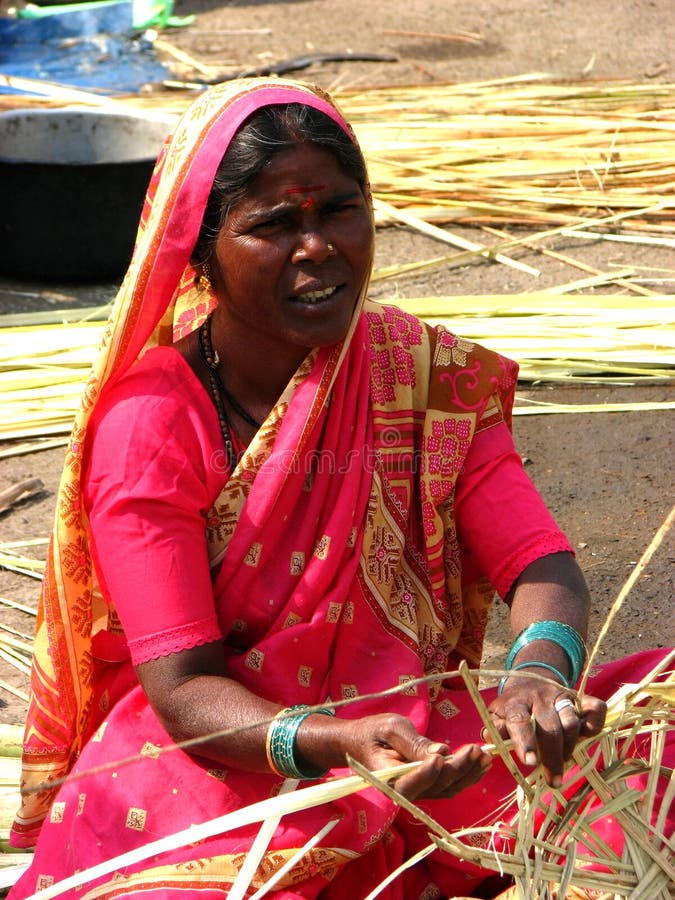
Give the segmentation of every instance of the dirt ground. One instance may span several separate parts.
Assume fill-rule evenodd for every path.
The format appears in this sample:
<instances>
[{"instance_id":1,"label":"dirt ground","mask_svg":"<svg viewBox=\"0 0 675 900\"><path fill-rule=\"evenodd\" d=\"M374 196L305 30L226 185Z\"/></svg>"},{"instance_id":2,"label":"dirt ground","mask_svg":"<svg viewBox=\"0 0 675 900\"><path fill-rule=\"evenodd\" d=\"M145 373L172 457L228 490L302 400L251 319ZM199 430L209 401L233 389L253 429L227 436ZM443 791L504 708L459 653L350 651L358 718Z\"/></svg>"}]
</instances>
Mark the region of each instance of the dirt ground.
<instances>
[{"instance_id":1,"label":"dirt ground","mask_svg":"<svg viewBox=\"0 0 675 900\"><path fill-rule=\"evenodd\" d=\"M349 86L487 80L538 72L569 79L613 78L663 81L675 79L675 9L671 0L395 0L296 0L221 2L214 0L176 0L175 14L197 13L192 26L165 32L163 37L195 58L228 74L312 53L354 52L396 56L397 62L332 62L308 67L297 75L332 89ZM626 412L613 414L524 416L515 420L516 441L531 476L574 545L592 591L591 640L597 634L615 597L669 512L673 498L672 457L672 413ZM661 546L627 598L601 650L608 660L638 649L674 643L672 565L674 544L670 537ZM577 270L525 249L519 258L542 270L538 279L488 261L384 283L373 294L378 297L518 292L543 289L578 277ZM0 516L0 541L48 536L64 449L0 460L0 488L33 476L45 483L42 493ZM112 284L86 286L19 283L0 277L0 312L92 305L111 298L116 289ZM571 403L674 399L672 385L535 387L522 384L518 394ZM675 268L672 250L630 249L560 238L548 245L604 270L619 262ZM402 229L388 228L379 232L376 264L409 261L438 253L438 244ZM35 608L39 582L22 575L0 572L0 595ZM511 640L502 607L497 603L485 661L497 664ZM0 689L0 721L21 722L25 703ZM0 607L0 621L28 634L32 629L29 615ZM0 659L0 678L26 691L28 679ZM448 37L463 32L478 36L471 44ZM458 228L457 232L471 239L472 229Z\"/></svg>"}]
</instances>

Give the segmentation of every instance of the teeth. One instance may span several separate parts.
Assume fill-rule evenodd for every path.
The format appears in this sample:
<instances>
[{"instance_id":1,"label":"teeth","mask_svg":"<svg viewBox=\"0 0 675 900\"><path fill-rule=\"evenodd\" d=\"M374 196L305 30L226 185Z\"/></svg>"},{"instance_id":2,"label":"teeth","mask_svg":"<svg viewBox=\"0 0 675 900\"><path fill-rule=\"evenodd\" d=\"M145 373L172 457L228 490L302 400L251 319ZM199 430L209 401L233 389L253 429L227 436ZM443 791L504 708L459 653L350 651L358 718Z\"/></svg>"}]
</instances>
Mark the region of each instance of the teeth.
<instances>
[{"instance_id":1,"label":"teeth","mask_svg":"<svg viewBox=\"0 0 675 900\"><path fill-rule=\"evenodd\" d=\"M296 299L302 302L316 302L328 298L335 292L336 288L335 287L331 287L322 290L312 291L300 294L296 296Z\"/></svg>"}]
</instances>

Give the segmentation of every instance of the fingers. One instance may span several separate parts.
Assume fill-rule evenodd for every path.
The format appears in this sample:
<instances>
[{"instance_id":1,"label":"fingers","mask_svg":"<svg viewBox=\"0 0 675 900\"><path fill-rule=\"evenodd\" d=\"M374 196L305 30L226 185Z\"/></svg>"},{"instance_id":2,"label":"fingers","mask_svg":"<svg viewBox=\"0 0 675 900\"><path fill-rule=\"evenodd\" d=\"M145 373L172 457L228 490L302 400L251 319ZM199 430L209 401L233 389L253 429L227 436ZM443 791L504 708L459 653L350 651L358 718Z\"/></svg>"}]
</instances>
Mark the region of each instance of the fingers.
<instances>
[{"instance_id":1,"label":"fingers","mask_svg":"<svg viewBox=\"0 0 675 900\"><path fill-rule=\"evenodd\" d=\"M581 700L580 704L581 724L581 736L586 737L592 737L598 734L602 729L604 725L607 709L606 703L600 699L589 695L584 695Z\"/></svg>"},{"instance_id":2,"label":"fingers","mask_svg":"<svg viewBox=\"0 0 675 900\"><path fill-rule=\"evenodd\" d=\"M606 709L605 704L596 698L585 696L578 707L558 685L525 684L525 679L519 679L518 683L496 698L490 706L490 712L496 728L502 737L512 739L515 753L524 764L532 767L541 763L547 783L554 787L560 787L565 760L569 759L579 738L597 735L603 727ZM373 770L400 761L421 761L421 766L396 780L395 788L411 800L418 798L452 797L479 780L491 765L492 757L475 745L468 745L452 753L446 744L432 741L417 732L410 720L394 714L382 714L354 721L350 753Z\"/></svg>"},{"instance_id":3,"label":"fingers","mask_svg":"<svg viewBox=\"0 0 675 900\"><path fill-rule=\"evenodd\" d=\"M581 723L573 702L564 702L570 699L563 694L551 706L547 705L536 713L536 733L537 749L547 783L554 787L561 786L565 760L569 759L579 737Z\"/></svg>"},{"instance_id":4,"label":"fingers","mask_svg":"<svg viewBox=\"0 0 675 900\"><path fill-rule=\"evenodd\" d=\"M345 724L342 743L344 755L353 757L372 770L389 766L399 763L425 760L431 756L437 756L441 759L449 753L448 745L440 742L433 742L418 732L410 720L397 714L380 714L357 719Z\"/></svg>"},{"instance_id":5,"label":"fingers","mask_svg":"<svg viewBox=\"0 0 675 900\"><path fill-rule=\"evenodd\" d=\"M453 797L469 786L479 781L491 767L493 761L491 756L483 751L477 745L473 744L461 748L446 759L441 775L429 797Z\"/></svg>"},{"instance_id":6,"label":"fingers","mask_svg":"<svg viewBox=\"0 0 675 900\"><path fill-rule=\"evenodd\" d=\"M527 767L541 763L547 783L554 787L560 787L565 763L571 756L580 737L591 737L599 733L603 727L606 711L604 702L594 697L584 696L579 705L566 693L553 685L527 684L523 679L494 700L490 707L491 716L497 730L503 738L512 738L515 754Z\"/></svg>"},{"instance_id":7,"label":"fingers","mask_svg":"<svg viewBox=\"0 0 675 900\"><path fill-rule=\"evenodd\" d=\"M397 715L375 718L376 740L383 746L389 747L407 761L423 760L432 755L438 755L442 757L450 753L449 748L446 744L439 742L433 742L418 732L410 720Z\"/></svg>"},{"instance_id":8,"label":"fingers","mask_svg":"<svg viewBox=\"0 0 675 900\"><path fill-rule=\"evenodd\" d=\"M454 753L444 756L432 754L424 760L418 769L399 778L395 783L395 789L409 799L428 799L453 797L465 788L477 782L490 767L492 759L476 745L472 744L461 748Z\"/></svg>"},{"instance_id":9,"label":"fingers","mask_svg":"<svg viewBox=\"0 0 675 900\"><path fill-rule=\"evenodd\" d=\"M493 720L502 737L512 739L516 755L526 766L534 766L538 763L537 742L532 717L531 697L517 692L507 695L505 691L499 708L491 710Z\"/></svg>"},{"instance_id":10,"label":"fingers","mask_svg":"<svg viewBox=\"0 0 675 900\"><path fill-rule=\"evenodd\" d=\"M557 715L559 724L562 730L563 742L563 752L562 756L563 760L569 759L579 738L581 726L581 721L575 703L569 696L565 695L555 700L553 708L556 715Z\"/></svg>"},{"instance_id":11,"label":"fingers","mask_svg":"<svg viewBox=\"0 0 675 900\"><path fill-rule=\"evenodd\" d=\"M446 758L438 754L430 754L422 763L418 769L398 778L394 784L395 789L410 800L414 800L431 789L439 777Z\"/></svg>"},{"instance_id":12,"label":"fingers","mask_svg":"<svg viewBox=\"0 0 675 900\"><path fill-rule=\"evenodd\" d=\"M410 720L395 714L383 714L354 721L353 727L352 745L360 751L351 754L372 769L383 767L397 761L420 761L421 765L397 779L395 786L398 791L411 800L418 798L452 797L464 788L476 782L491 765L493 759L476 745L468 745L451 754L446 743L432 741L417 732Z\"/></svg>"},{"instance_id":13,"label":"fingers","mask_svg":"<svg viewBox=\"0 0 675 900\"><path fill-rule=\"evenodd\" d=\"M511 737L516 756L527 766L534 766L541 762L547 783L554 787L560 787L565 761L571 757L579 738L592 737L600 732L604 724L607 708L605 703L597 698L586 695L577 703L569 695L553 685L528 684L522 679L504 692L492 702L489 709L496 729L503 738Z\"/></svg>"}]
</instances>

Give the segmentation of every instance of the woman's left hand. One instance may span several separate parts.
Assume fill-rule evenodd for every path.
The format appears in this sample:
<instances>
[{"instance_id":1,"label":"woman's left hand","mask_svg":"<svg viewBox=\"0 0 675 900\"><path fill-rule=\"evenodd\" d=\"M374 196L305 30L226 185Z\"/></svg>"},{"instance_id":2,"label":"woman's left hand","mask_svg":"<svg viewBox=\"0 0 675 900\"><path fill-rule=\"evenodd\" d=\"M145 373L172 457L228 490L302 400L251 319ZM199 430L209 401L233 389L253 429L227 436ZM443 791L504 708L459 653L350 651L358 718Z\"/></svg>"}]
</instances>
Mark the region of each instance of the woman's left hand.
<instances>
[{"instance_id":1,"label":"woman's left hand","mask_svg":"<svg viewBox=\"0 0 675 900\"><path fill-rule=\"evenodd\" d=\"M561 685L536 677L527 677L523 672L508 679L501 695L497 696L489 706L491 717L501 737L512 739L516 756L526 765L533 766L541 762L547 783L553 787L560 787L565 761L569 759L578 740L598 734L603 727L607 704L595 697L586 694L576 703Z\"/></svg>"},{"instance_id":2,"label":"woman's left hand","mask_svg":"<svg viewBox=\"0 0 675 900\"><path fill-rule=\"evenodd\" d=\"M489 708L494 724L502 737L512 739L516 756L527 766L542 765L547 783L554 788L561 784L565 761L569 759L578 740L596 735L603 727L607 707L601 699L586 695L576 702L561 682L572 677L569 655L559 643L540 636L524 644L511 662L514 667L504 685L502 694L494 699ZM590 600L584 578L572 554L568 552L556 552L537 559L524 569L506 599L511 607L511 619L514 635L518 635L535 622L549 620L561 622L585 638ZM560 673L560 679L542 676L547 670Z\"/></svg>"}]
</instances>

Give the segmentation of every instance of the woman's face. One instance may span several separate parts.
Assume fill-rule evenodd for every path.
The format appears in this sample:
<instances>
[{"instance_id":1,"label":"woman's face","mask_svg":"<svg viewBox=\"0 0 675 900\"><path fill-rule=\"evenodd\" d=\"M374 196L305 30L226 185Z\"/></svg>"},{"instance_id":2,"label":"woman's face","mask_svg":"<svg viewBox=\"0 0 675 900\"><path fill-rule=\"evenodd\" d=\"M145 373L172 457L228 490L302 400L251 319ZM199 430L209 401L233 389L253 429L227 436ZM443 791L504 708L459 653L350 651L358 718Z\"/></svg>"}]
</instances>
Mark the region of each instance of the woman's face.
<instances>
[{"instance_id":1,"label":"woman's face","mask_svg":"<svg viewBox=\"0 0 675 900\"><path fill-rule=\"evenodd\" d=\"M343 172L332 153L313 144L302 143L273 157L252 183L246 197L231 208L216 241L216 265L211 278L219 301L218 316L220 327L227 329L228 337L247 342L252 351L281 354L297 365L311 347L331 345L344 338L371 263L373 230L368 207L358 182Z\"/></svg>"}]
</instances>

